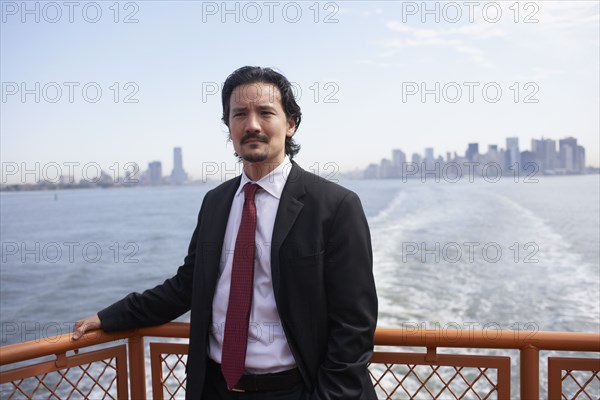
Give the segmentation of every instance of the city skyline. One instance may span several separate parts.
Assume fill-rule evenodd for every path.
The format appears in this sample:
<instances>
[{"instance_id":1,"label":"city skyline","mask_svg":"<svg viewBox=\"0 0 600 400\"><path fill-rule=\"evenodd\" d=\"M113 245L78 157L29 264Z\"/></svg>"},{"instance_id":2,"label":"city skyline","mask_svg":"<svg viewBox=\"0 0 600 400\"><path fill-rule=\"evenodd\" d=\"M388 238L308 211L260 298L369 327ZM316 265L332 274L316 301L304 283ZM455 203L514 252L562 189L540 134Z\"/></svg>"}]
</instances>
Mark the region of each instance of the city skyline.
<instances>
[{"instance_id":1,"label":"city skyline","mask_svg":"<svg viewBox=\"0 0 600 400\"><path fill-rule=\"evenodd\" d=\"M600 169L586 164L584 147L577 144L577 138L569 137L557 140L549 138L532 139L530 150L521 150L518 137L507 137L506 142L506 149L494 144L489 144L486 153L479 153L479 142L467 143L464 156L455 151L436 155L434 147L426 147L422 154L414 153L410 156L399 148L390 149L392 159L382 158L378 164L370 163L366 168L343 171L329 161L323 165L315 164L307 168L313 172L334 180L341 176L353 179L408 178L424 178L429 175L454 179L458 175L485 177L490 166L495 176L508 177L515 174L513 170L516 164L519 169L516 173L526 172L530 177L545 175L571 175L593 173L600 173ZM128 163L123 166L124 174L116 173L119 168L112 168L108 172L97 165L92 168L96 175L79 177L57 173L61 166L54 162L52 168L54 175L49 179L44 176L43 167L39 165L33 169L25 167L25 177L35 178L35 181L26 182L17 164L2 164L2 178L0 188L4 190L16 189L15 186L29 186L32 190L56 186L85 188L99 186L103 187L116 186L130 187L138 185L176 185L205 183L211 181L223 181L239 175L242 171L242 163L238 161L233 164L206 161L207 168L199 175L188 174L183 164L183 148L173 147L173 167L169 175L165 171L162 160L149 161L145 170L135 163ZM449 177L445 168L454 168Z\"/></svg>"},{"instance_id":2,"label":"city skyline","mask_svg":"<svg viewBox=\"0 0 600 400\"><path fill-rule=\"evenodd\" d=\"M75 7L71 22L69 10L63 3L11 2L3 2L0 42L1 89L0 156L3 162L28 163L97 163L107 171L112 165L133 162L144 167L151 161L162 159L164 171L172 171L171 148L178 145L187 151L186 169L193 178L201 173L203 161L234 164L233 150L222 121L220 87L229 73L244 65L272 66L292 80L304 116L296 138L303 147L296 160L304 167L334 162L342 172L360 169L399 144L410 154L435 144L437 150L463 153L466 143L478 141L482 149L516 135L523 144L534 138L575 136L586 149L587 165L600 166L599 81L599 2L491 2L492 7L462 3L426 2L427 10L418 2L352 2L282 2L270 12L262 3L256 3L262 17L254 20L246 3L227 3L227 13L218 2L158 2L88 3L102 8L99 22L83 13L83 6ZM251 36L269 38L266 46L240 47L239 39ZM57 6L63 17L52 19ZM461 13L462 18L452 18L450 11Z\"/></svg>"},{"instance_id":3,"label":"city skyline","mask_svg":"<svg viewBox=\"0 0 600 400\"><path fill-rule=\"evenodd\" d=\"M420 176L424 174L443 175L442 168L451 166L457 170L454 174L476 173L480 176L490 167L494 167L494 174L509 175L515 170L529 172L531 176L538 175L563 175L584 174L598 171L598 169L586 165L585 148L577 143L577 139L573 137L566 137L557 141L551 138L531 139L531 149L521 151L518 137L506 137L506 148L499 148L497 144L489 144L486 153L479 153L479 142L468 143L464 156L460 156L457 152L446 152L445 157L441 154L436 157L433 147L425 147L423 155L414 152L410 158L400 149L391 149L392 159L382 158L379 164L370 163L364 171L364 177L372 179L379 178L402 178Z\"/></svg>"}]
</instances>

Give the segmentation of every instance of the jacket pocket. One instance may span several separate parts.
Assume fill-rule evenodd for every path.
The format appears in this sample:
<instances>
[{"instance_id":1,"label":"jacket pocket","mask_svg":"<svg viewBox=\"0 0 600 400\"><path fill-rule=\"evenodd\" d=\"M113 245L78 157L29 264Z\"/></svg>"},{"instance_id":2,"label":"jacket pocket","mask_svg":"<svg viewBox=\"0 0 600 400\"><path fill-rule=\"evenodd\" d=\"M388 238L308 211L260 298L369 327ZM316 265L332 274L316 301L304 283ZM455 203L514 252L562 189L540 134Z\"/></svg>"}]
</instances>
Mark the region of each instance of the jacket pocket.
<instances>
[{"instance_id":1,"label":"jacket pocket","mask_svg":"<svg viewBox=\"0 0 600 400\"><path fill-rule=\"evenodd\" d=\"M291 256L289 259L290 264L296 267L308 267L322 265L323 263L323 258L325 253L324 249L316 253L305 255L299 254L295 256Z\"/></svg>"}]
</instances>

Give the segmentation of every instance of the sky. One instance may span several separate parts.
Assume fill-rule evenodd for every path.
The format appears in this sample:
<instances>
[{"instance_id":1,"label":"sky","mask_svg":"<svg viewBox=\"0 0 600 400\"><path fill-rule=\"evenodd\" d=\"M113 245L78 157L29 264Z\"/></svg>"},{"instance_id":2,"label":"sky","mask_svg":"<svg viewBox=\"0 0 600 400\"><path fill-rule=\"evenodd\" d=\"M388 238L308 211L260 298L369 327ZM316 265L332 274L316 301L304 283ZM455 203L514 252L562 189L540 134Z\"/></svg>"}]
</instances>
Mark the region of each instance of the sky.
<instances>
[{"instance_id":1,"label":"sky","mask_svg":"<svg viewBox=\"0 0 600 400\"><path fill-rule=\"evenodd\" d=\"M573 135L586 149L586 165L600 166L599 87L599 1L401 2L397 1L291 2L100 1L48 2L1 1L0 74L2 85L0 109L0 156L2 164L2 183L17 183L55 173L57 165L62 173L82 176L90 165L122 175L133 162L145 170L149 161L162 160L164 175L171 174L173 147L182 147L184 167L193 178L200 179L216 168L223 174L234 174L237 162L221 118L220 86L231 72L244 65L270 66L285 74L294 85L304 117L295 138L302 148L296 159L304 167L318 173L333 165L340 171L352 171L391 157L391 149L399 148L409 155L433 146L436 156L450 152L465 153L468 143L477 142L482 153L490 143L506 148L506 137L518 136L521 151L530 149L532 137L559 139Z\"/></svg>"}]
</instances>

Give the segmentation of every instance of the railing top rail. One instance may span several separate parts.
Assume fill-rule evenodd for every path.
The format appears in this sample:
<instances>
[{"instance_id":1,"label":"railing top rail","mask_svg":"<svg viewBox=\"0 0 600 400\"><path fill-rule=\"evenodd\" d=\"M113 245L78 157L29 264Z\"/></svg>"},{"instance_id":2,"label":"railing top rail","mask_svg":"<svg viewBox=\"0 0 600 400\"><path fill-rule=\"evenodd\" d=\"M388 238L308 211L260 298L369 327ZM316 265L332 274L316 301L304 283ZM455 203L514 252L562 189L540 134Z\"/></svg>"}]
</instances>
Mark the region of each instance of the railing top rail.
<instances>
[{"instance_id":1,"label":"railing top rail","mask_svg":"<svg viewBox=\"0 0 600 400\"><path fill-rule=\"evenodd\" d=\"M26 342L0 347L0 366L13 363L60 353L81 348L119 340L128 338L134 335L134 331L124 331L116 333L107 333L100 330L96 330L87 333L77 341L72 341L72 333L65 334L46 338L41 338Z\"/></svg>"},{"instance_id":2,"label":"railing top rail","mask_svg":"<svg viewBox=\"0 0 600 400\"><path fill-rule=\"evenodd\" d=\"M442 329L436 330L432 329L386 328L377 328L375 335L375 344L389 346L399 345L403 346L428 347L479 348L512 349L522 349L528 347L534 347L540 350L555 350L600 352L600 333L558 332L498 330L460 330Z\"/></svg>"},{"instance_id":3,"label":"railing top rail","mask_svg":"<svg viewBox=\"0 0 600 400\"><path fill-rule=\"evenodd\" d=\"M519 349L530 347L534 347L540 350L555 350L600 352L600 333L548 332L542 332L499 330L482 331L478 330L467 330L391 328L378 328L375 333L375 345L390 346L476 348ZM89 332L77 341L73 341L71 333L0 347L0 365L5 365L30 359L41 357L128 338L144 336L154 337L189 338L189 323L172 322L163 325L127 331L108 333L98 330Z\"/></svg>"},{"instance_id":4,"label":"railing top rail","mask_svg":"<svg viewBox=\"0 0 600 400\"><path fill-rule=\"evenodd\" d=\"M26 342L0 347L0 366L25 360L37 358L73 350L85 347L92 346L133 337L147 336L177 338L189 338L189 323L179 322L172 322L163 325L124 331L107 333L100 330L91 331L86 333L77 341L72 341L72 333L65 334L46 338L42 338Z\"/></svg>"}]
</instances>

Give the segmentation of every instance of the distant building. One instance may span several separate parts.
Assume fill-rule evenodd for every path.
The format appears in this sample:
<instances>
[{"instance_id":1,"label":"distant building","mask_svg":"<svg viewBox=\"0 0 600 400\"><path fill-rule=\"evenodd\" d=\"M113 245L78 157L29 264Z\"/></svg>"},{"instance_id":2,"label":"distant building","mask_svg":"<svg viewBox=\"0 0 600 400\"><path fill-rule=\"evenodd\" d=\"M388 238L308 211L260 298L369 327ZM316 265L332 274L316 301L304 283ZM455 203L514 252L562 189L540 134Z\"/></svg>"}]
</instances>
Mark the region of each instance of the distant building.
<instances>
[{"instance_id":1,"label":"distant building","mask_svg":"<svg viewBox=\"0 0 600 400\"><path fill-rule=\"evenodd\" d=\"M403 152L399 149L396 149L392 150L392 177L400 177L402 174L403 166L405 166L406 162L406 156L404 152Z\"/></svg>"},{"instance_id":2,"label":"distant building","mask_svg":"<svg viewBox=\"0 0 600 400\"><path fill-rule=\"evenodd\" d=\"M132 171L130 170L126 170L124 178L123 183L127 185L137 184L139 183L143 183L143 173L142 175L137 167L136 169Z\"/></svg>"},{"instance_id":3,"label":"distant building","mask_svg":"<svg viewBox=\"0 0 600 400\"><path fill-rule=\"evenodd\" d=\"M399 149L396 149L392 150L392 161L394 166L397 167L401 167L405 162L406 164L406 156L404 152L403 152Z\"/></svg>"},{"instance_id":4,"label":"distant building","mask_svg":"<svg viewBox=\"0 0 600 400\"><path fill-rule=\"evenodd\" d=\"M467 151L465 156L467 160L472 162L477 160L477 156L479 153L478 147L478 143L470 143L469 142Z\"/></svg>"},{"instance_id":5,"label":"distant building","mask_svg":"<svg viewBox=\"0 0 600 400\"><path fill-rule=\"evenodd\" d=\"M478 154L474 159L482 164L480 168L485 169L483 168L488 168L487 164L492 164L490 163L497 164L495 168L503 168L504 163L503 156L498 150L498 145L488 145L488 149L487 153L483 154Z\"/></svg>"},{"instance_id":6,"label":"distant building","mask_svg":"<svg viewBox=\"0 0 600 400\"><path fill-rule=\"evenodd\" d=\"M520 163L520 157L519 148L518 137L510 137L506 139L506 152L505 156L506 160L506 166L508 170L512 170L516 168L516 164Z\"/></svg>"},{"instance_id":7,"label":"distant building","mask_svg":"<svg viewBox=\"0 0 600 400\"><path fill-rule=\"evenodd\" d=\"M430 147L431 148L425 148L425 155L424 159L427 163L435 161L434 160L434 149Z\"/></svg>"},{"instance_id":8,"label":"distant building","mask_svg":"<svg viewBox=\"0 0 600 400\"><path fill-rule=\"evenodd\" d=\"M532 139L531 151L535 154L535 158L539 165L540 172L547 174L552 174L556 168L561 167L556 149L556 141L551 139L546 139L542 138L541 140Z\"/></svg>"},{"instance_id":9,"label":"distant building","mask_svg":"<svg viewBox=\"0 0 600 400\"><path fill-rule=\"evenodd\" d=\"M113 182L113 177L104 171L102 169L101 172L100 176L96 181L97 184L103 186L109 186L114 184L116 182Z\"/></svg>"},{"instance_id":10,"label":"distant building","mask_svg":"<svg viewBox=\"0 0 600 400\"><path fill-rule=\"evenodd\" d=\"M585 156L585 148L582 146L578 145L576 154L577 160L577 164L576 164L578 171L578 173L586 173Z\"/></svg>"},{"instance_id":11,"label":"distant building","mask_svg":"<svg viewBox=\"0 0 600 400\"><path fill-rule=\"evenodd\" d=\"M425 148L425 152L424 157L421 164L420 165L421 170L434 170L435 168L434 148L430 147L429 148Z\"/></svg>"},{"instance_id":12,"label":"distant building","mask_svg":"<svg viewBox=\"0 0 600 400\"><path fill-rule=\"evenodd\" d=\"M70 184L74 184L75 183L75 179L73 176L67 175L61 175L59 179L59 184L64 185Z\"/></svg>"},{"instance_id":13,"label":"distant building","mask_svg":"<svg viewBox=\"0 0 600 400\"><path fill-rule=\"evenodd\" d=\"M162 165L160 161L153 161L148 164L148 183L152 185L160 185L162 182Z\"/></svg>"},{"instance_id":14,"label":"distant building","mask_svg":"<svg viewBox=\"0 0 600 400\"><path fill-rule=\"evenodd\" d=\"M560 167L564 169L567 174L576 173L581 173L580 164L578 156L578 149L577 138L569 137L564 139L559 140L559 153Z\"/></svg>"},{"instance_id":15,"label":"distant building","mask_svg":"<svg viewBox=\"0 0 600 400\"><path fill-rule=\"evenodd\" d=\"M173 150L174 163L173 164L174 166L171 175L171 183L178 185L184 184L187 180L187 175L183 168L182 155L182 151L180 147L175 147Z\"/></svg>"},{"instance_id":16,"label":"distant building","mask_svg":"<svg viewBox=\"0 0 600 400\"><path fill-rule=\"evenodd\" d=\"M369 164L364 173L364 178L367 179L376 179L378 176L378 165L376 164Z\"/></svg>"},{"instance_id":17,"label":"distant building","mask_svg":"<svg viewBox=\"0 0 600 400\"><path fill-rule=\"evenodd\" d=\"M539 164L536 159L536 153L529 151L523 151L520 155L521 160L520 167L524 171L526 171L536 175L540 173Z\"/></svg>"},{"instance_id":18,"label":"distant building","mask_svg":"<svg viewBox=\"0 0 600 400\"><path fill-rule=\"evenodd\" d=\"M385 158L381 160L379 170L379 177L382 178L390 178L394 177L394 167L392 161Z\"/></svg>"}]
</instances>

